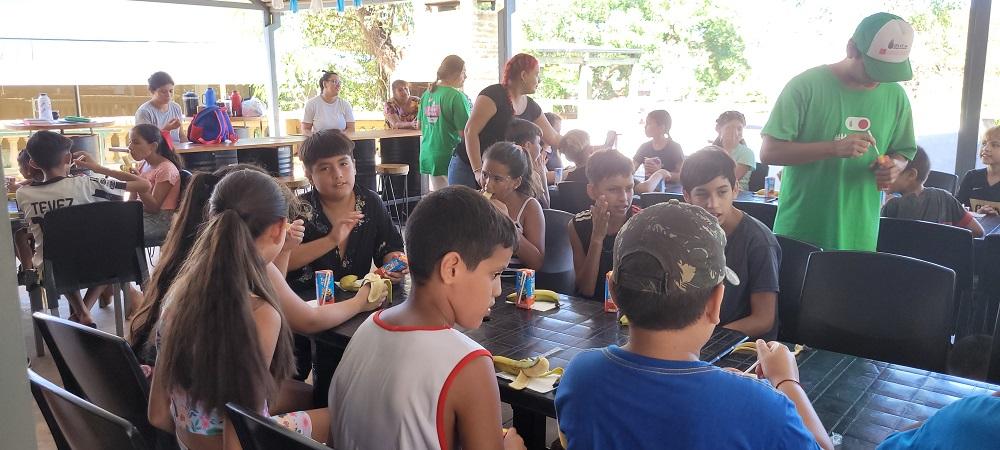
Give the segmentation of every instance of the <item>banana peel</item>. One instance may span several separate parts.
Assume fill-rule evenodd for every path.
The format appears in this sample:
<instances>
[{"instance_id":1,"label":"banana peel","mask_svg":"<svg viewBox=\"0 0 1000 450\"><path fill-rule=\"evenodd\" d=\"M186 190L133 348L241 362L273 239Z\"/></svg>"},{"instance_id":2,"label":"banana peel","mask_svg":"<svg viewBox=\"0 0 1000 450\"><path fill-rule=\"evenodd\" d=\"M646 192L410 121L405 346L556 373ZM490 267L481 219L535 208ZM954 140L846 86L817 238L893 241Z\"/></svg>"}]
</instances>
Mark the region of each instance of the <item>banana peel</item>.
<instances>
[{"instance_id":1,"label":"banana peel","mask_svg":"<svg viewBox=\"0 0 1000 450\"><path fill-rule=\"evenodd\" d=\"M508 385L513 389L520 390L527 386L532 378L540 378L555 375L562 376L564 369L559 367L550 370L550 364L547 358L543 357L532 358L528 358L517 360L502 356L493 356L495 368L500 371L512 375L517 375L516 379Z\"/></svg>"},{"instance_id":2,"label":"banana peel","mask_svg":"<svg viewBox=\"0 0 1000 450\"><path fill-rule=\"evenodd\" d=\"M550 290L542 289L536 289L534 292L535 301L545 302L549 302L559 304L559 295L555 292ZM507 296L507 300L511 302L516 302L517 298L517 293L513 292Z\"/></svg>"},{"instance_id":3,"label":"banana peel","mask_svg":"<svg viewBox=\"0 0 1000 450\"><path fill-rule=\"evenodd\" d=\"M745 352L751 353L756 353L756 341L748 341L738 345L733 349L732 353ZM793 349L792 356L796 356L802 352L805 348L805 346L800 344L796 344Z\"/></svg>"}]
</instances>

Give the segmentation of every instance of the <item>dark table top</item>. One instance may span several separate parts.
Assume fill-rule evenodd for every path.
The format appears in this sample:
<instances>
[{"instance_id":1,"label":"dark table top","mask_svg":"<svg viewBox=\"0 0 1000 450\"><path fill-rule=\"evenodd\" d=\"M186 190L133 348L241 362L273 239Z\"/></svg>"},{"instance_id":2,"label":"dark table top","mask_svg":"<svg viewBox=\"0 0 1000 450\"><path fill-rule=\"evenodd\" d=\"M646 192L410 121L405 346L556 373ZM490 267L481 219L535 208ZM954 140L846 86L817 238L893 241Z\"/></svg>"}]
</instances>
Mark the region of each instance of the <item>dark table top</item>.
<instances>
[{"instance_id":1,"label":"dark table top","mask_svg":"<svg viewBox=\"0 0 1000 450\"><path fill-rule=\"evenodd\" d=\"M801 381L827 431L841 436L843 449L873 448L887 436L916 422L925 420L939 409L961 398L1000 390L1000 386L822 350L806 348L798 357ZM464 332L494 354L517 358L536 356L557 347L564 349L548 357L553 366L565 367L573 356L588 348L597 348L612 344L624 344L627 340L627 328L619 325L615 314L603 312L603 303L560 295L560 307L546 312L522 310L499 299L487 321L478 329ZM498 379L502 401L554 418L554 393L540 394L528 390L516 391L508 388L509 381ZM368 314L361 314L335 328L313 336L317 340L344 347ZM755 355L748 353L728 353L736 341L728 341L722 349L728 354L714 363L719 366L746 369L755 361ZM395 304L405 299L404 289L397 289ZM725 337L728 331L720 327L713 339ZM703 352L702 359L712 360L710 352Z\"/></svg>"}]
</instances>

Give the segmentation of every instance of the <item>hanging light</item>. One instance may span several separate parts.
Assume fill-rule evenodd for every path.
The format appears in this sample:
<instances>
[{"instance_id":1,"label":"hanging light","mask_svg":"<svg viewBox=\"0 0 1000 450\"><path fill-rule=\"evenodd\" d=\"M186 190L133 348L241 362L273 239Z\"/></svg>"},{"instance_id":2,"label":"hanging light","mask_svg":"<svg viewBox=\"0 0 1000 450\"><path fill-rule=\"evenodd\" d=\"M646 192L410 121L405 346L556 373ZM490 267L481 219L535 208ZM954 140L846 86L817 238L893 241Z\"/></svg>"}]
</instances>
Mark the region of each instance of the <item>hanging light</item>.
<instances>
[{"instance_id":1,"label":"hanging light","mask_svg":"<svg viewBox=\"0 0 1000 450\"><path fill-rule=\"evenodd\" d=\"M338 12L344 12L345 10L345 5L344 0L337 0L337 8Z\"/></svg>"},{"instance_id":2,"label":"hanging light","mask_svg":"<svg viewBox=\"0 0 1000 450\"><path fill-rule=\"evenodd\" d=\"M322 11L324 8L323 1L321 0L311 0L309 8L311 11L318 12Z\"/></svg>"},{"instance_id":3,"label":"hanging light","mask_svg":"<svg viewBox=\"0 0 1000 450\"><path fill-rule=\"evenodd\" d=\"M272 3L272 10L280 10L284 8L284 0L272 0L271 5Z\"/></svg>"},{"instance_id":4,"label":"hanging light","mask_svg":"<svg viewBox=\"0 0 1000 450\"><path fill-rule=\"evenodd\" d=\"M298 0L290 0L290 5L289 7L291 12L296 13L298 12Z\"/></svg>"},{"instance_id":5,"label":"hanging light","mask_svg":"<svg viewBox=\"0 0 1000 450\"><path fill-rule=\"evenodd\" d=\"M354 5L357 9L358 8L362 7L362 0L354 0Z\"/></svg>"}]
</instances>

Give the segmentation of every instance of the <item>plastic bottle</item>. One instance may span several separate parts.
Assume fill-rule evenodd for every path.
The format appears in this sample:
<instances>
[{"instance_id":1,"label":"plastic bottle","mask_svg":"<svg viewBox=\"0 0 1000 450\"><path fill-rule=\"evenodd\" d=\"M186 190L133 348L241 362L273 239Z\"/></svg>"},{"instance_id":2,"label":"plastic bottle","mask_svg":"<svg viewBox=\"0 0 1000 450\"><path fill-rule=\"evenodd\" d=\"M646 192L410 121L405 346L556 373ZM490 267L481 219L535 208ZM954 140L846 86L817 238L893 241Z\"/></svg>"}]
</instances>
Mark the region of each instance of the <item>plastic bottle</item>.
<instances>
[{"instance_id":1,"label":"plastic bottle","mask_svg":"<svg viewBox=\"0 0 1000 450\"><path fill-rule=\"evenodd\" d=\"M233 90L230 99L231 101L232 115L236 117L243 117L242 106L242 98L237 90Z\"/></svg>"},{"instance_id":2,"label":"plastic bottle","mask_svg":"<svg viewBox=\"0 0 1000 450\"><path fill-rule=\"evenodd\" d=\"M46 93L40 93L37 99L38 118L46 120L53 120L53 114L52 110L51 101Z\"/></svg>"}]
</instances>

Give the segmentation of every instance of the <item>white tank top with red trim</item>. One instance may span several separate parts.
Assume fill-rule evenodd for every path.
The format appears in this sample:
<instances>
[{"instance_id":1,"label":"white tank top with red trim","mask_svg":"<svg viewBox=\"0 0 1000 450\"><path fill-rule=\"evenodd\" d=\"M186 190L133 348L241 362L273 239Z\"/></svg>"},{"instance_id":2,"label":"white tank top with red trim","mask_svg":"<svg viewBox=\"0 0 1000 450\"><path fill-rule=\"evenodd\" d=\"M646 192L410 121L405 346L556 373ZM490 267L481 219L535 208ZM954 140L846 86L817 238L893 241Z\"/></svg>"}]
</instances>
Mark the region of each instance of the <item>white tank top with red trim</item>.
<instances>
[{"instance_id":1,"label":"white tank top with red trim","mask_svg":"<svg viewBox=\"0 0 1000 450\"><path fill-rule=\"evenodd\" d=\"M444 427L444 407L450 385L461 368L476 357L491 357L490 353L472 339L452 328L429 328L397 327L380 321L380 312L368 318L356 331L334 375L329 392L329 404L331 419L330 439L331 447L338 450L373 449L448 449Z\"/></svg>"}]
</instances>

